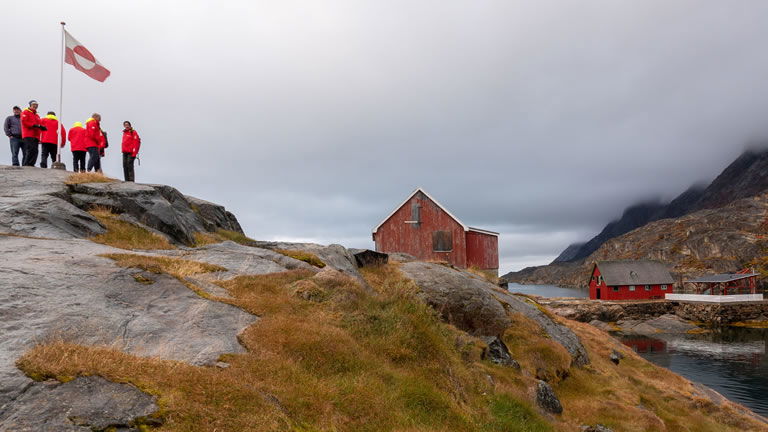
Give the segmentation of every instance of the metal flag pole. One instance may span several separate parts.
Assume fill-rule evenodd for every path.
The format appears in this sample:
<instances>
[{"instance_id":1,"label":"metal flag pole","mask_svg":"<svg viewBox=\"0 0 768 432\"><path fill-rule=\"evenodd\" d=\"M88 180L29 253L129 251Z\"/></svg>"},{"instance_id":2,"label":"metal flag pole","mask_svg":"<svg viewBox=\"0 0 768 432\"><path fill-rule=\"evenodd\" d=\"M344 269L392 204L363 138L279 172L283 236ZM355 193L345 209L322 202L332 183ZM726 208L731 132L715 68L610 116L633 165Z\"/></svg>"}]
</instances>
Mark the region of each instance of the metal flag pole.
<instances>
[{"instance_id":1,"label":"metal flag pole","mask_svg":"<svg viewBox=\"0 0 768 432\"><path fill-rule=\"evenodd\" d=\"M60 22L62 31L61 32L61 52L60 75L60 86L59 121L59 131L57 131L59 136L59 143L57 143L57 158L56 162L52 164L52 168L66 170L66 166L61 161L61 154L63 150L63 146L61 146L61 142L62 136L60 131L63 124L63 77L65 49L65 32L64 28L66 24L64 21ZM66 142L62 143L66 145Z\"/></svg>"}]
</instances>

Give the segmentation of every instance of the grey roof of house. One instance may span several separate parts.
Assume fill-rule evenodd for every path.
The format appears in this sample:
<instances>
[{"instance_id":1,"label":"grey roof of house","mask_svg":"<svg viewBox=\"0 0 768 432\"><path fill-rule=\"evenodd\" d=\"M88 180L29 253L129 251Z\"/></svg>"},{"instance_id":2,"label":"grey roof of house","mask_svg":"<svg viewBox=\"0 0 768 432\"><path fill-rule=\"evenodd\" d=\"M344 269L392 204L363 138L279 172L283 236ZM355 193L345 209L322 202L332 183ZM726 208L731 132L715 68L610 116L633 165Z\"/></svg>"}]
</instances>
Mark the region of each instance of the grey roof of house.
<instances>
[{"instance_id":1,"label":"grey roof of house","mask_svg":"<svg viewBox=\"0 0 768 432\"><path fill-rule=\"evenodd\" d=\"M697 283L721 283L730 282L755 276L760 276L756 273L740 274L731 274L728 273L724 274L716 274L704 276L696 279L686 280L686 282Z\"/></svg>"},{"instance_id":2,"label":"grey roof of house","mask_svg":"<svg viewBox=\"0 0 768 432\"><path fill-rule=\"evenodd\" d=\"M658 261L644 260L623 260L621 261L600 261L596 263L605 282L608 286L625 285L638 285L673 284L674 280L667 269L666 265Z\"/></svg>"}]
</instances>

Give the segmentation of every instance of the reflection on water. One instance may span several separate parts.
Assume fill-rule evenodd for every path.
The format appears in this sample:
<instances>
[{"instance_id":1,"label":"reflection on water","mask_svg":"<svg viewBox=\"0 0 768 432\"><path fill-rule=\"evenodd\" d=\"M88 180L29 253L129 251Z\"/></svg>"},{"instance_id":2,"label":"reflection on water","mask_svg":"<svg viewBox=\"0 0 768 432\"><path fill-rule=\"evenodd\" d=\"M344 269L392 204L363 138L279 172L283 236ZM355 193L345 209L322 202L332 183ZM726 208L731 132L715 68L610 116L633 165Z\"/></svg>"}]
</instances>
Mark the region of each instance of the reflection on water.
<instances>
[{"instance_id":1,"label":"reflection on water","mask_svg":"<svg viewBox=\"0 0 768 432\"><path fill-rule=\"evenodd\" d=\"M768 329L755 329L726 327L710 333L693 335L688 334L660 335L653 337L630 335L619 336L623 343L631 347L643 357L656 364L667 368L693 381L699 382L716 390L725 396L748 407L761 415L768 416L768 356L766 356L766 347L768 340Z\"/></svg>"},{"instance_id":2,"label":"reflection on water","mask_svg":"<svg viewBox=\"0 0 768 432\"><path fill-rule=\"evenodd\" d=\"M514 293L518 293L534 295L550 298L555 297L571 297L586 298L590 296L587 288L582 289L576 288L567 288L551 285L524 285L513 283L508 283L508 290Z\"/></svg>"}]
</instances>

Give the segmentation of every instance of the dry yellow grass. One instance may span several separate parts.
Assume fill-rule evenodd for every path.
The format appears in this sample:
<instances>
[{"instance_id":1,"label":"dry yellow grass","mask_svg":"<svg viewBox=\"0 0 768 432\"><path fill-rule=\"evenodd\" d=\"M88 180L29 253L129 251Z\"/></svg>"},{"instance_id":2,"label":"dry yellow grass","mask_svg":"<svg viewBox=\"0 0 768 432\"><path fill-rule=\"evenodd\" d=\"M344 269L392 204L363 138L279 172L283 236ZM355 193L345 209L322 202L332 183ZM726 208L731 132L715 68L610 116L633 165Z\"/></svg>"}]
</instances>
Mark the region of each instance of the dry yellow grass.
<instances>
[{"instance_id":1,"label":"dry yellow grass","mask_svg":"<svg viewBox=\"0 0 768 432\"><path fill-rule=\"evenodd\" d=\"M481 277L487 281L492 283L495 285L499 285L499 277L489 271L483 270L477 267L472 266L467 269L468 272L476 275Z\"/></svg>"},{"instance_id":2,"label":"dry yellow grass","mask_svg":"<svg viewBox=\"0 0 768 432\"><path fill-rule=\"evenodd\" d=\"M222 356L230 368L197 367L175 362L134 357L105 347L84 347L60 342L34 347L17 363L30 377L66 379L79 375L98 374L115 381L129 382L159 397L165 431L428 431L534 432L578 430L580 425L602 423L618 431L759 431L767 429L738 412L733 404L716 405L697 395L690 383L664 369L654 366L587 324L568 322L585 344L593 363L582 369L568 368L569 356L533 322L520 315L512 315L514 326L503 336L523 368L522 372L480 360L483 343L440 321L434 311L413 296L418 289L401 275L394 263L361 271L376 293L367 293L348 277L313 278L313 272L301 270L258 276L243 276L221 284L235 298L229 302L263 317L239 336L248 352ZM544 420L529 401L537 370L549 377L564 406L564 414ZM114 256L121 264L177 274L187 274L169 262L143 262L136 256ZM626 357L617 367L607 359L611 349L621 350ZM308 291L323 293L305 300Z\"/></svg>"},{"instance_id":3,"label":"dry yellow grass","mask_svg":"<svg viewBox=\"0 0 768 432\"><path fill-rule=\"evenodd\" d=\"M118 219L117 215L107 208L94 208L88 212L96 217L102 225L106 227L106 233L97 235L89 238L91 241L123 249L143 249L148 250L155 249L164 250L176 248L165 237L151 232L143 228L125 221Z\"/></svg>"},{"instance_id":4,"label":"dry yellow grass","mask_svg":"<svg viewBox=\"0 0 768 432\"><path fill-rule=\"evenodd\" d=\"M256 246L256 241L250 238L243 234L238 232L220 229L215 233L220 237L225 240L229 240L246 246Z\"/></svg>"},{"instance_id":5,"label":"dry yellow grass","mask_svg":"<svg viewBox=\"0 0 768 432\"><path fill-rule=\"evenodd\" d=\"M136 268L155 273L166 273L180 279L196 274L220 271L226 271L226 268L216 265L196 261L170 257L162 257L133 254L104 254L103 257L109 258L115 261L118 266L129 268Z\"/></svg>"},{"instance_id":6,"label":"dry yellow grass","mask_svg":"<svg viewBox=\"0 0 768 432\"><path fill-rule=\"evenodd\" d=\"M273 251L284 255L307 263L313 266L320 268L324 268L326 265L321 259L314 254L310 252L305 251L297 250L276 249Z\"/></svg>"},{"instance_id":7,"label":"dry yellow grass","mask_svg":"<svg viewBox=\"0 0 768 432\"><path fill-rule=\"evenodd\" d=\"M65 179L65 184L95 183L115 182L119 180L112 178L106 176L101 173L93 172L86 172L84 173L74 173L68 176L66 180Z\"/></svg>"},{"instance_id":8,"label":"dry yellow grass","mask_svg":"<svg viewBox=\"0 0 768 432\"><path fill-rule=\"evenodd\" d=\"M195 243L195 247L203 246L205 245L219 243L224 241L220 236L215 233L203 232L195 232L194 235Z\"/></svg>"}]
</instances>

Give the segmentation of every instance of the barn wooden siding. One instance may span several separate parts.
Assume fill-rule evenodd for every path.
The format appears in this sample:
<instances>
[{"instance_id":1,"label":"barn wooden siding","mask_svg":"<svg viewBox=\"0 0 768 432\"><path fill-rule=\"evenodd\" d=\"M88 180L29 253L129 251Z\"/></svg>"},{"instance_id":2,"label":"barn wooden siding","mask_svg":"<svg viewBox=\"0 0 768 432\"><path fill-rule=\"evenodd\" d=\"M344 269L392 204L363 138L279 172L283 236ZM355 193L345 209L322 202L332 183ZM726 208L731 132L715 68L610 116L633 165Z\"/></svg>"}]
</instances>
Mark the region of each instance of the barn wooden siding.
<instances>
[{"instance_id":1,"label":"barn wooden siding","mask_svg":"<svg viewBox=\"0 0 768 432\"><path fill-rule=\"evenodd\" d=\"M498 245L498 238L497 236L470 230L466 232L466 243L467 267L476 267L483 270L498 270L499 266Z\"/></svg>"},{"instance_id":2,"label":"barn wooden siding","mask_svg":"<svg viewBox=\"0 0 768 432\"><path fill-rule=\"evenodd\" d=\"M386 253L403 252L414 256L422 260L431 260L447 262L458 267L467 268L467 239L462 225L421 192L417 192L379 227L374 237L377 251ZM446 231L450 232L452 247L450 251L433 251L436 231ZM406 223L418 219L419 223ZM438 234L444 241L445 235Z\"/></svg>"}]
</instances>

